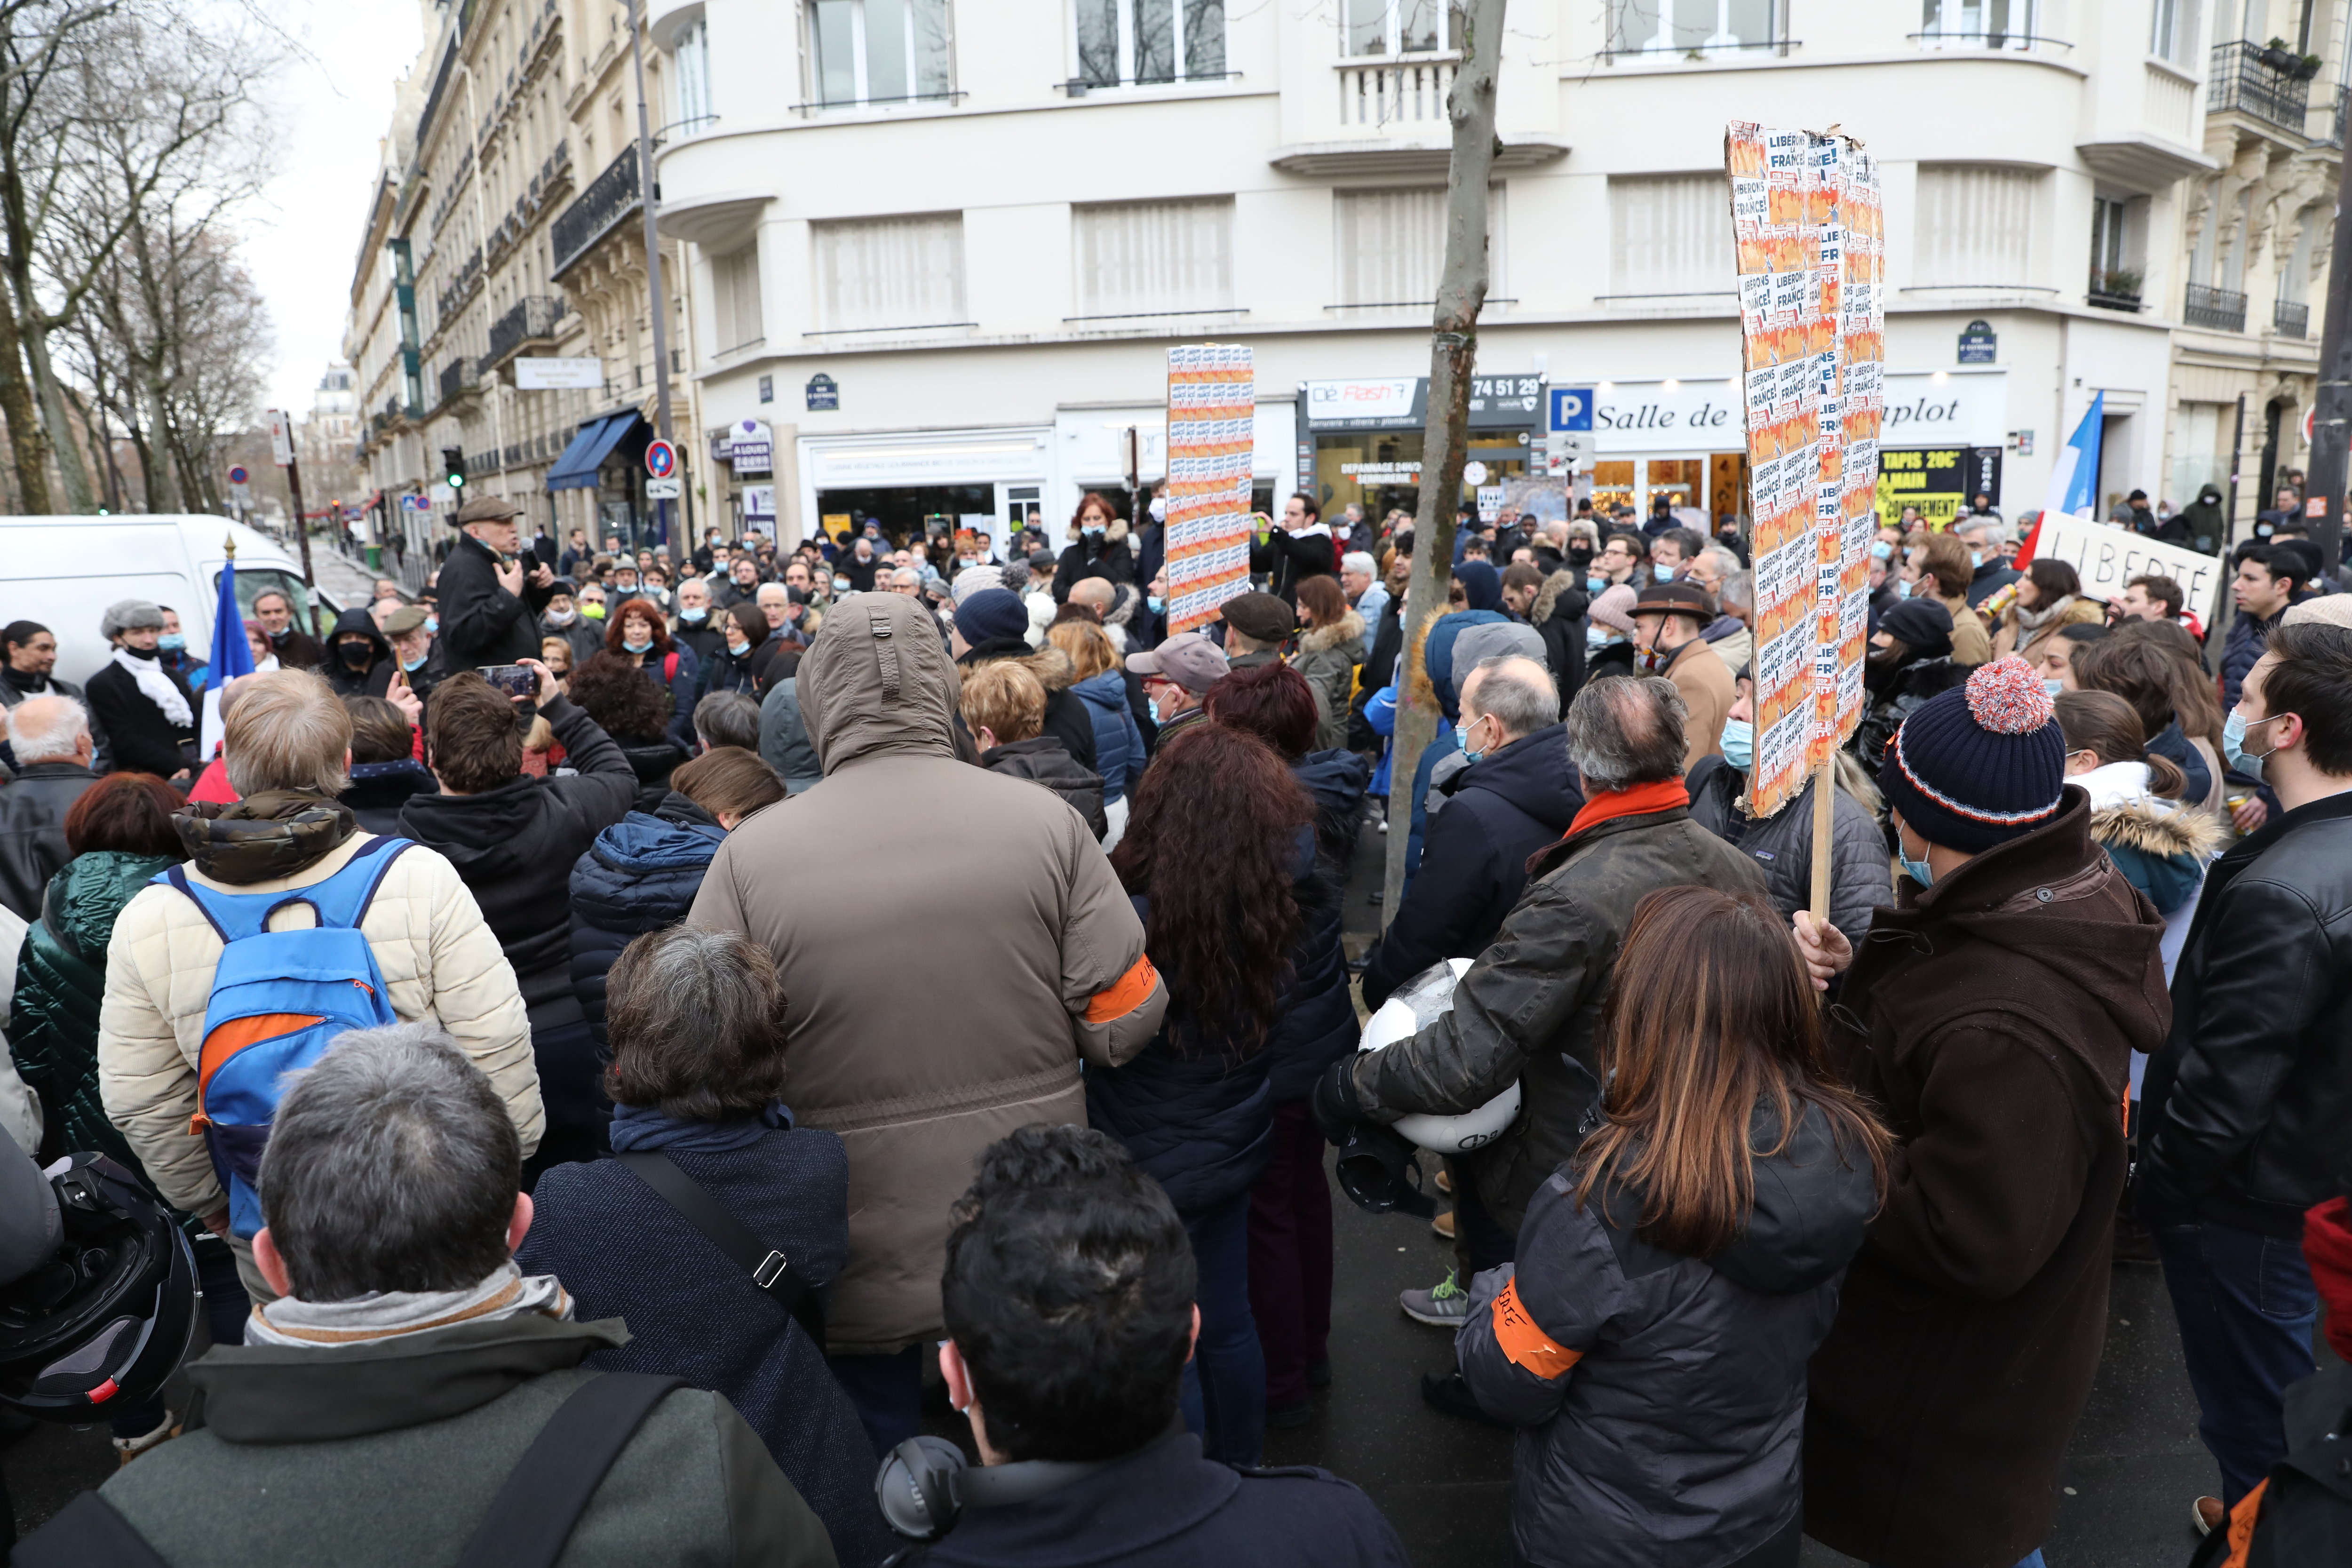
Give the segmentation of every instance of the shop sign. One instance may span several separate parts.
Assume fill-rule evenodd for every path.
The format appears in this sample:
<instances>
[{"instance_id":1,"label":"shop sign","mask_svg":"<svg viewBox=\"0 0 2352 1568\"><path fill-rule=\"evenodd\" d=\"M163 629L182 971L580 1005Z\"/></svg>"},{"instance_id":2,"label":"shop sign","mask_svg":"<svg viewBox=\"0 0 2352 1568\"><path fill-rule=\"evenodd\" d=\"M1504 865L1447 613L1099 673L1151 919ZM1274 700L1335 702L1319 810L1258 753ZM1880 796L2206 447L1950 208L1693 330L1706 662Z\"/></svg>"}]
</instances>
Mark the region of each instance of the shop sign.
<instances>
[{"instance_id":1,"label":"shop sign","mask_svg":"<svg viewBox=\"0 0 2352 1568\"><path fill-rule=\"evenodd\" d=\"M1549 429L1557 432L1591 432L1593 427L1594 389L1588 386L1551 388L1549 395Z\"/></svg>"},{"instance_id":2,"label":"shop sign","mask_svg":"<svg viewBox=\"0 0 2352 1568\"><path fill-rule=\"evenodd\" d=\"M770 427L761 421L748 417L737 421L731 426L727 456L736 476L762 475L772 472L772 436Z\"/></svg>"},{"instance_id":3,"label":"shop sign","mask_svg":"<svg viewBox=\"0 0 2352 1568\"><path fill-rule=\"evenodd\" d=\"M829 374L819 373L809 378L804 389L806 409L811 412L823 411L837 411L839 407L839 394L837 384Z\"/></svg>"},{"instance_id":4,"label":"shop sign","mask_svg":"<svg viewBox=\"0 0 2352 1568\"><path fill-rule=\"evenodd\" d=\"M1499 518L1504 501L1506 487L1499 485L1478 487L1475 490L1477 514L1481 525L1496 521Z\"/></svg>"},{"instance_id":5,"label":"shop sign","mask_svg":"<svg viewBox=\"0 0 2352 1568\"><path fill-rule=\"evenodd\" d=\"M773 485L744 486L740 492L745 520L774 519L775 511Z\"/></svg>"},{"instance_id":6,"label":"shop sign","mask_svg":"<svg viewBox=\"0 0 2352 1568\"><path fill-rule=\"evenodd\" d=\"M1486 376L1472 375L1469 411L1471 426L1530 426L1541 424L1543 415L1543 381L1541 375Z\"/></svg>"},{"instance_id":7,"label":"shop sign","mask_svg":"<svg viewBox=\"0 0 2352 1568\"><path fill-rule=\"evenodd\" d=\"M1964 364L1996 363L1998 339L1995 331L1986 321L1979 319L1969 321L1959 335L1958 349L1958 363Z\"/></svg>"},{"instance_id":8,"label":"shop sign","mask_svg":"<svg viewBox=\"0 0 2352 1568\"><path fill-rule=\"evenodd\" d=\"M1366 484L1418 484L1422 465L1419 461L1373 462L1343 463L1340 467L1342 474Z\"/></svg>"},{"instance_id":9,"label":"shop sign","mask_svg":"<svg viewBox=\"0 0 2352 1568\"><path fill-rule=\"evenodd\" d=\"M1307 382L1302 386L1310 426L1318 429L1416 427L1425 424L1425 378L1394 377L1391 378Z\"/></svg>"},{"instance_id":10,"label":"shop sign","mask_svg":"<svg viewBox=\"0 0 2352 1568\"><path fill-rule=\"evenodd\" d=\"M1024 433L996 440L934 446L919 445L920 437L877 445L831 445L811 442L806 445L812 485L816 489L981 482L992 479L1037 480L1047 469L1047 458L1041 437Z\"/></svg>"},{"instance_id":11,"label":"shop sign","mask_svg":"<svg viewBox=\"0 0 2352 1568\"><path fill-rule=\"evenodd\" d=\"M1601 459L1643 453L1696 453L1739 450L1745 444L1739 387L1727 379L1713 381L1621 381L1594 389L1592 426ZM1884 375L1884 440L1890 444L1972 446L2000 445L2007 428L2006 373L2000 372L1960 374L1915 371Z\"/></svg>"}]
</instances>

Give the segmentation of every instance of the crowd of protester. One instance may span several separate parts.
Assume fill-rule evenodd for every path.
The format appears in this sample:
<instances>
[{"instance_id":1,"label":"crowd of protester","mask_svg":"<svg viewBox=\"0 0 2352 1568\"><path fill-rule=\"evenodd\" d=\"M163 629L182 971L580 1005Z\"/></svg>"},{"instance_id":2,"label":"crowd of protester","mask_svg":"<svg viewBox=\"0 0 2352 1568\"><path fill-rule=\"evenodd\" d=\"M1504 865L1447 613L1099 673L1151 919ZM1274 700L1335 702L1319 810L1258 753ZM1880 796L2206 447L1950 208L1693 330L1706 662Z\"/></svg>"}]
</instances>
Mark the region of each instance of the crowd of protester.
<instances>
[{"instance_id":1,"label":"crowd of protester","mask_svg":"<svg viewBox=\"0 0 2352 1568\"><path fill-rule=\"evenodd\" d=\"M2220 1494L2186 1500L2205 1563L2285 1562L2345 1507L2314 1467L2352 1400L2311 1339L2352 1333L2352 604L2287 506L2230 557L2235 618L2214 638L2166 576L2102 604L1979 501L1943 529L1901 517L1873 545L1865 714L1856 742L1780 812L1756 816L1755 590L1739 531L1672 511L1461 521L1444 605L1412 625L1412 521L1288 497L1251 544L1252 589L1173 627L1161 522L1090 492L1063 534L853 531L792 547L709 534L688 562L521 533L512 504L475 500L421 596L387 583L316 637L271 593L247 626L257 673L214 684L166 606L127 598L104 612L109 660L82 686L55 677L56 635L30 618L0 627L0 942L12 952L0 1121L0 1323L107 1288L56 1274L58 1205L147 1206L205 1338L93 1395L123 1468L45 1527L52 1562L131 1539L166 1563L525 1561L826 1563L1402 1563L1397 1534L1360 1489L1317 1468L1262 1469L1269 1432L1313 1424L1335 1378L1332 1145L1349 1199L1426 1213L1454 1260L1398 1308L1453 1337L1453 1368L1418 1389L1441 1412L1517 1428L1510 1531L1520 1563L1790 1568L1805 1536L1888 1568L2041 1568L2061 1463L2101 1361L2112 1267L2161 1267ZM1394 834L1406 874L1376 940L1351 952L1340 913L1359 850ZM0 1345L0 1405L66 1372ZM2116 525L2200 541L2205 503ZM1363 1051L1364 1017L1409 1005L1411 1029ZM1399 752L1403 705L1434 710L1435 741Z\"/></svg>"}]
</instances>

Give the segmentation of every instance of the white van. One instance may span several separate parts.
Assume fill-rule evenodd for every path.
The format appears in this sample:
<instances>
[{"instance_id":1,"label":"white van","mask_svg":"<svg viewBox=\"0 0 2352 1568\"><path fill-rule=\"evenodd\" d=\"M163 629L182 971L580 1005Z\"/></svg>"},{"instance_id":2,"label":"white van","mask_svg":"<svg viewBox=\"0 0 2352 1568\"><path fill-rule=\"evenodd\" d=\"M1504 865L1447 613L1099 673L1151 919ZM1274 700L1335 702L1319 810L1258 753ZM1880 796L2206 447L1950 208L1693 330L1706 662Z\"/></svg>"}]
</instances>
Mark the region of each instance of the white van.
<instances>
[{"instance_id":1,"label":"white van","mask_svg":"<svg viewBox=\"0 0 2352 1568\"><path fill-rule=\"evenodd\" d=\"M28 619L51 628L59 645L55 675L82 685L111 655L99 630L106 606L127 598L146 599L172 608L178 616L189 652L200 661L208 659L226 544L236 545L236 598L248 619L255 597L274 588L299 605L307 595L298 558L267 535L222 517L193 514L138 514L117 516L0 516L0 626ZM316 637L331 628L341 608L328 595L309 593Z\"/></svg>"}]
</instances>

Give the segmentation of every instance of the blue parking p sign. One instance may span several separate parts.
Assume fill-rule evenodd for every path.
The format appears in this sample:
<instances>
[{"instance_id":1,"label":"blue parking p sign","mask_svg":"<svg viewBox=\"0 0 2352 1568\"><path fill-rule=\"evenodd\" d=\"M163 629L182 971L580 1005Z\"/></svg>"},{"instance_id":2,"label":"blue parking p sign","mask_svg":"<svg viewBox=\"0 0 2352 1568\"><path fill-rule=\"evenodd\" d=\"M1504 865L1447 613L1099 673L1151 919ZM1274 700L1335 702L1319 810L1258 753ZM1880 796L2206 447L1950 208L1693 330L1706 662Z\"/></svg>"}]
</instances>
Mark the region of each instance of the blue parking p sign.
<instances>
[{"instance_id":1,"label":"blue parking p sign","mask_svg":"<svg viewBox=\"0 0 2352 1568\"><path fill-rule=\"evenodd\" d=\"M1593 429L1593 388L1555 386L1549 389L1549 430L1563 432L1589 432Z\"/></svg>"}]
</instances>

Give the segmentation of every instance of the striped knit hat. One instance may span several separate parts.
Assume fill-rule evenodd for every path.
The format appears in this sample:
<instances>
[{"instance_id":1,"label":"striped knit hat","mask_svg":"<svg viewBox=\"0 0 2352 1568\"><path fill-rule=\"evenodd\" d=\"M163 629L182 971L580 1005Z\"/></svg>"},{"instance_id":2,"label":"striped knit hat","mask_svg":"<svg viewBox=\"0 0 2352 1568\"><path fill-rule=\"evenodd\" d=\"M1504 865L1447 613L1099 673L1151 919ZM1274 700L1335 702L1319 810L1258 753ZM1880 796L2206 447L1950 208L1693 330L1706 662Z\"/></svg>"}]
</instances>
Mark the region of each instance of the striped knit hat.
<instances>
[{"instance_id":1,"label":"striped knit hat","mask_svg":"<svg viewBox=\"0 0 2352 1568\"><path fill-rule=\"evenodd\" d=\"M1919 838L1971 855L1989 850L2049 823L2059 812L2064 784L2064 743L2050 696L2024 659L2011 656L1980 668L1964 685L1933 698L1906 720L1889 746L1878 777L1887 799Z\"/></svg>"}]
</instances>

